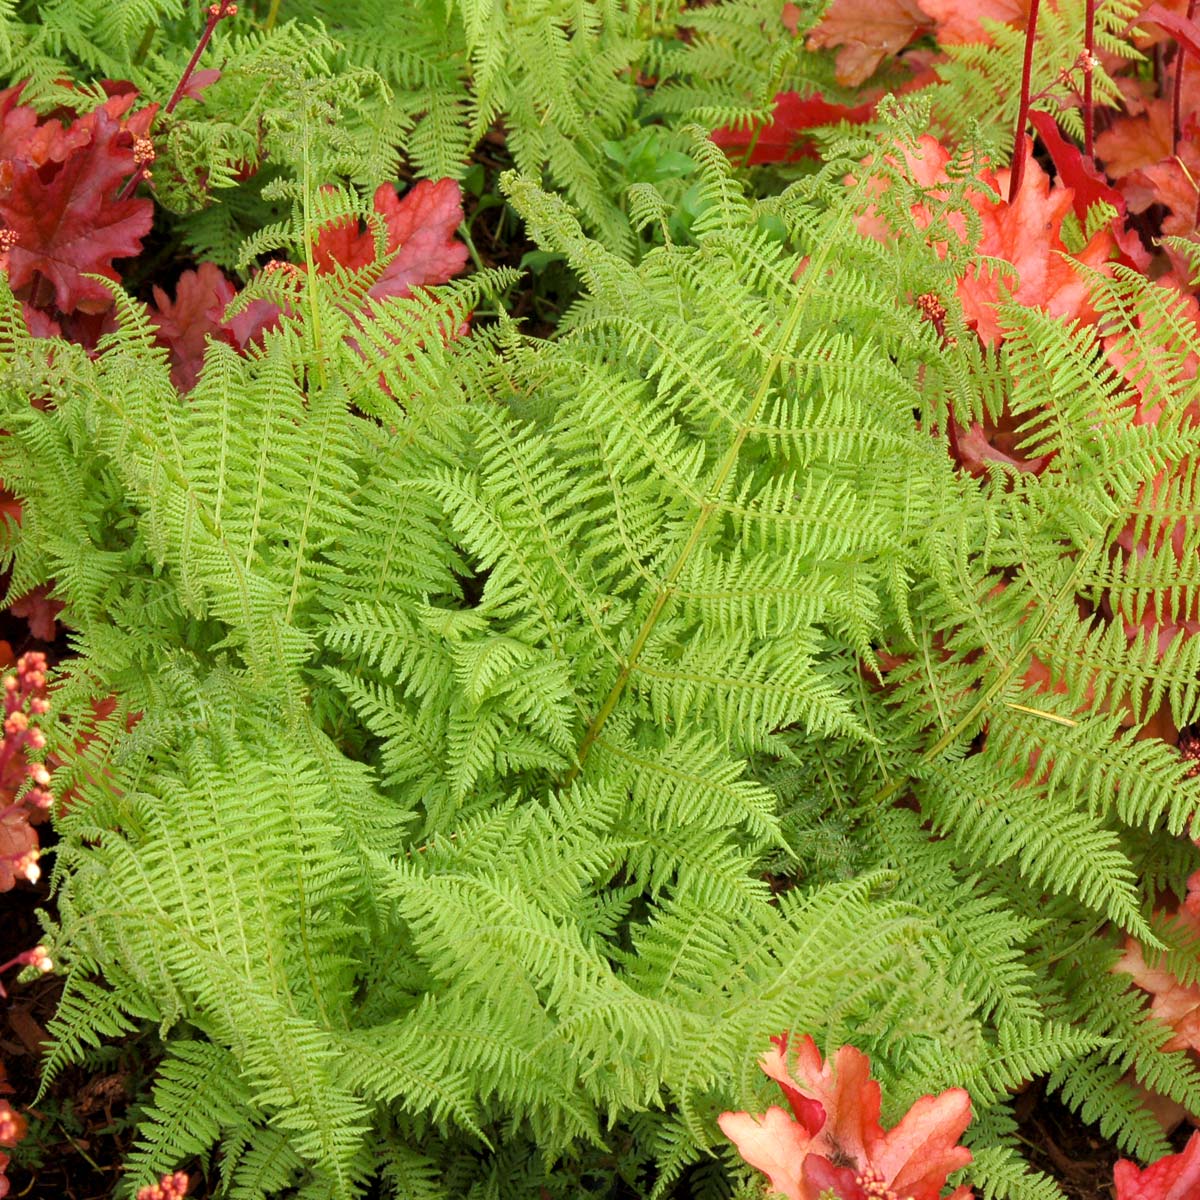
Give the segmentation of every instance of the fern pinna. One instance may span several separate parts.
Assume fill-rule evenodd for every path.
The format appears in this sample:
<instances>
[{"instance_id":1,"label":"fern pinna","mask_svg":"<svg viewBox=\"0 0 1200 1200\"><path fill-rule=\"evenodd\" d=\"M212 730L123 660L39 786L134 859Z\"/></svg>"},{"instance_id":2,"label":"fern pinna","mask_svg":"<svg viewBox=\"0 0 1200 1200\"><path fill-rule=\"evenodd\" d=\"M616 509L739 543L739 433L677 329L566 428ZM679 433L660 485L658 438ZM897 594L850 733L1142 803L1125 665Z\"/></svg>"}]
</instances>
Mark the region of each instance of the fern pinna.
<instances>
[{"instance_id":1,"label":"fern pinna","mask_svg":"<svg viewBox=\"0 0 1200 1200\"><path fill-rule=\"evenodd\" d=\"M533 340L503 314L478 317L512 281L502 269L409 296L372 296L388 257L355 271L317 271L318 228L358 203L352 190L318 191L341 148L312 146L331 93L313 87L278 143L303 169L265 193L279 217L245 253L290 249L306 267L262 274L239 303L270 300L279 320L242 348L215 339L185 399L145 308L115 287L116 324L95 349L30 335L20 302L4 296L0 476L23 504L5 542L14 596L54 579L76 653L57 684L59 788L73 797L57 818L55 960L66 975L50 1071L131 1030L157 1027L164 1049L128 1178L129 1191L199 1157L230 1197L495 1196L727 1194L732 1161L714 1118L761 1095L754 1060L771 1035L790 1028L868 1049L893 1105L954 1085L973 1096L971 1181L984 1195L1058 1196L1019 1156L1010 1093L1035 1073L1139 1156L1163 1149L1130 1078L1198 1109L1200 1077L1112 967L1125 932L1159 945L1152 901L1191 870L1183 830L1200 796L1176 752L1146 734L1150 718L1197 719L1197 642L1127 638L1124 625L1186 617L1195 598L1168 536L1192 512L1189 329L1170 293L1129 272L1078 267L1096 322L1075 326L1011 302L987 346L968 329L957 282L975 267L971 164L923 186L908 159L864 138L830 144L824 164L770 200L753 200L720 151L700 134L689 145L698 187L681 224L676 193L642 181L627 196L628 242L524 175L506 176L507 196L541 249L564 256L583 288L552 341ZM947 446L971 424L1008 419L1040 470L959 471ZM1156 424L1129 421L1129 378L1162 409ZM891 117L890 135L919 159L918 115ZM1104 355L1119 343L1124 380Z\"/></svg>"}]
</instances>

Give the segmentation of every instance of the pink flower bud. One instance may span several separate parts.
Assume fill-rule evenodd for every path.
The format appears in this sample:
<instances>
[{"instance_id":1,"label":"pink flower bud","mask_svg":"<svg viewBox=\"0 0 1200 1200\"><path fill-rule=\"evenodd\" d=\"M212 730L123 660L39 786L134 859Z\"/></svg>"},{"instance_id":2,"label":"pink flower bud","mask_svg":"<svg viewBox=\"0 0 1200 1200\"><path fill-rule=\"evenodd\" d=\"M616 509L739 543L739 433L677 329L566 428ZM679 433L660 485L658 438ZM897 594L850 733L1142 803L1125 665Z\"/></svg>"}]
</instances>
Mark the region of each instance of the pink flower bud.
<instances>
[{"instance_id":1,"label":"pink flower bud","mask_svg":"<svg viewBox=\"0 0 1200 1200\"><path fill-rule=\"evenodd\" d=\"M44 946L39 944L31 950L24 953L21 957L27 965L32 966L43 974L53 971L53 962Z\"/></svg>"},{"instance_id":2,"label":"pink flower bud","mask_svg":"<svg viewBox=\"0 0 1200 1200\"><path fill-rule=\"evenodd\" d=\"M14 859L13 872L15 876L25 878L32 884L36 884L40 878L41 872L38 862L38 853L37 849L31 849Z\"/></svg>"},{"instance_id":3,"label":"pink flower bud","mask_svg":"<svg viewBox=\"0 0 1200 1200\"><path fill-rule=\"evenodd\" d=\"M51 776L45 765L40 763L27 764L27 774L38 786L45 787L49 785Z\"/></svg>"},{"instance_id":4,"label":"pink flower bud","mask_svg":"<svg viewBox=\"0 0 1200 1200\"><path fill-rule=\"evenodd\" d=\"M27 1130L27 1123L24 1117L15 1112L8 1100L0 1100L0 1145L13 1146L24 1137Z\"/></svg>"}]
</instances>

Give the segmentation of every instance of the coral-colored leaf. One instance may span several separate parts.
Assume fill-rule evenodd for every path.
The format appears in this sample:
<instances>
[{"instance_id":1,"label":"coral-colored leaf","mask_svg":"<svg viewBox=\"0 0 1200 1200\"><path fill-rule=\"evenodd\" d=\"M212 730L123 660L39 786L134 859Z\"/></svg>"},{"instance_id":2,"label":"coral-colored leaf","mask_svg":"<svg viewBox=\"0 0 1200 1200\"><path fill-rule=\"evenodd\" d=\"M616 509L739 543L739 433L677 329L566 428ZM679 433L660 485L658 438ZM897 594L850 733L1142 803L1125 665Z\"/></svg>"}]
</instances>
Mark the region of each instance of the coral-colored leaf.
<instances>
[{"instance_id":1,"label":"coral-colored leaf","mask_svg":"<svg viewBox=\"0 0 1200 1200\"><path fill-rule=\"evenodd\" d=\"M948 1174L969 1164L972 1159L970 1150L957 1144L972 1118L970 1098L965 1090L955 1087L936 1096L927 1095L918 1099L897 1125L872 1144L869 1155L871 1165L887 1180L894 1191L913 1200L938 1200Z\"/></svg>"},{"instance_id":2,"label":"coral-colored leaf","mask_svg":"<svg viewBox=\"0 0 1200 1200\"><path fill-rule=\"evenodd\" d=\"M0 892L10 891L18 879L13 868L23 856L38 849L38 835L29 823L27 810L21 808L0 821Z\"/></svg>"},{"instance_id":3,"label":"coral-colored leaf","mask_svg":"<svg viewBox=\"0 0 1200 1200\"><path fill-rule=\"evenodd\" d=\"M374 196L374 208L384 221L387 233L386 250L396 255L370 290L372 298L410 295L414 287L446 282L465 267L468 253L465 244L454 237L463 219L461 192L455 180L443 179L436 182L422 179L401 198L390 184L381 184ZM337 266L355 271L374 261L375 251L372 233L348 219L324 226L313 249L318 272L329 272Z\"/></svg>"},{"instance_id":4,"label":"coral-colored leaf","mask_svg":"<svg viewBox=\"0 0 1200 1200\"><path fill-rule=\"evenodd\" d=\"M920 6L936 23L936 38L940 45L963 44L992 44L991 32L983 24L984 20L1023 29L1028 21L1029 0L920 0Z\"/></svg>"},{"instance_id":5,"label":"coral-colored leaf","mask_svg":"<svg viewBox=\"0 0 1200 1200\"><path fill-rule=\"evenodd\" d=\"M792 1200L808 1200L802 1177L805 1160L812 1142L812 1136L782 1108L771 1106L761 1118L756 1118L745 1112L725 1112L718 1117L718 1124L722 1131L735 1145L742 1159L767 1175L773 1190Z\"/></svg>"},{"instance_id":6,"label":"coral-colored leaf","mask_svg":"<svg viewBox=\"0 0 1200 1200\"><path fill-rule=\"evenodd\" d=\"M1119 1160L1114 1167L1114 1182L1116 1190L1116 1200L1193 1200L1200 1195L1200 1131L1193 1133L1184 1151L1180 1153L1169 1155L1143 1169L1128 1160Z\"/></svg>"},{"instance_id":7,"label":"coral-colored leaf","mask_svg":"<svg viewBox=\"0 0 1200 1200\"><path fill-rule=\"evenodd\" d=\"M1069 188L1052 184L1032 155L1031 143L1026 139L1021 151L1026 157L1025 181L1013 204L980 191L969 191L968 200L979 215L982 235L974 248L979 254L1005 261L1017 269L1018 283L996 270L969 270L956 288L966 316L986 344L997 342L1002 334L996 305L1009 298L1026 307L1041 307L1053 315L1089 320L1093 315L1085 283L1067 261L1062 234L1062 221L1074 207L1074 192ZM925 134L914 148L898 148L913 179L930 191L931 198L940 199L945 193L939 186L948 182L949 153L933 138ZM1099 230L1076 257L1088 266L1104 270L1115 244L1110 230ZM893 235L870 209L858 222L861 232L885 240ZM1007 195L1010 171L983 172L981 177L1003 197ZM914 206L913 217L922 228L930 222L930 215L923 205ZM965 234L965 223L950 218L951 227Z\"/></svg>"},{"instance_id":8,"label":"coral-colored leaf","mask_svg":"<svg viewBox=\"0 0 1200 1200\"><path fill-rule=\"evenodd\" d=\"M94 274L118 280L114 260L136 254L151 224L153 207L149 201L137 198L118 199L119 188L133 170L131 135L104 105L46 144L34 139L34 158L13 157L10 187L0 197L0 216L17 237L8 257L9 286L41 308L52 301L60 311L102 312L111 305L110 293L99 283L84 276ZM49 155L38 165L36 156Z\"/></svg>"},{"instance_id":9,"label":"coral-colored leaf","mask_svg":"<svg viewBox=\"0 0 1200 1200\"><path fill-rule=\"evenodd\" d=\"M792 1103L795 1120L779 1107L770 1108L760 1121L747 1113L724 1113L719 1119L720 1128L734 1141L744 1159L768 1174L773 1188L792 1200L816 1200L829 1189L844 1200L868 1200L872 1196L894 1195L919 1200L937 1200L949 1174L971 1162L971 1152L957 1143L972 1116L967 1093L959 1088L919 1099L895 1128L885 1132L880 1123L880 1087L870 1076L869 1059L854 1047L842 1046L831 1063L824 1061L811 1037L802 1038L789 1065L787 1038L773 1039L776 1046L759 1060L765 1072L779 1084ZM955 1190L955 1200L971 1200L969 1187ZM822 1110L824 1120L813 1120L813 1103Z\"/></svg>"},{"instance_id":10,"label":"coral-colored leaf","mask_svg":"<svg viewBox=\"0 0 1200 1200\"><path fill-rule=\"evenodd\" d=\"M26 618L32 636L42 641L51 642L55 640L57 634L56 617L64 607L62 603L49 597L49 585L43 585L14 601L10 606L12 615Z\"/></svg>"},{"instance_id":11,"label":"coral-colored leaf","mask_svg":"<svg viewBox=\"0 0 1200 1200\"><path fill-rule=\"evenodd\" d=\"M869 103L851 107L828 102L819 93L802 99L798 93L789 91L776 95L771 122L764 125L750 125L741 129L725 126L713 131L712 140L732 158L743 164L790 162L817 154L813 145L803 134L806 129L842 122L859 123L871 119L875 106Z\"/></svg>"},{"instance_id":12,"label":"coral-colored leaf","mask_svg":"<svg viewBox=\"0 0 1200 1200\"><path fill-rule=\"evenodd\" d=\"M839 47L835 68L837 81L844 86L858 86L872 74L884 57L897 54L924 28L930 25L929 17L916 0L834 0L820 21L809 34L808 46L813 49Z\"/></svg>"},{"instance_id":13,"label":"coral-colored leaf","mask_svg":"<svg viewBox=\"0 0 1200 1200\"><path fill-rule=\"evenodd\" d=\"M198 380L208 336L223 336L232 343L233 335L222 321L225 307L235 294L234 286L214 263L204 262L195 270L185 271L178 280L173 301L158 286L153 287L155 310L150 315L159 328L158 339L170 351L172 380L180 391L189 391Z\"/></svg>"},{"instance_id":14,"label":"coral-colored leaf","mask_svg":"<svg viewBox=\"0 0 1200 1200\"><path fill-rule=\"evenodd\" d=\"M1200 985L1182 985L1174 974L1164 966L1151 967L1146 961L1141 947L1133 938L1126 938L1126 950L1112 969L1131 975L1134 982L1151 996L1151 1011L1154 1017L1174 1030L1174 1034L1161 1048L1166 1051L1189 1048L1200 1051ZM1175 920L1189 940L1200 938L1200 919L1185 907L1178 909Z\"/></svg>"}]
</instances>

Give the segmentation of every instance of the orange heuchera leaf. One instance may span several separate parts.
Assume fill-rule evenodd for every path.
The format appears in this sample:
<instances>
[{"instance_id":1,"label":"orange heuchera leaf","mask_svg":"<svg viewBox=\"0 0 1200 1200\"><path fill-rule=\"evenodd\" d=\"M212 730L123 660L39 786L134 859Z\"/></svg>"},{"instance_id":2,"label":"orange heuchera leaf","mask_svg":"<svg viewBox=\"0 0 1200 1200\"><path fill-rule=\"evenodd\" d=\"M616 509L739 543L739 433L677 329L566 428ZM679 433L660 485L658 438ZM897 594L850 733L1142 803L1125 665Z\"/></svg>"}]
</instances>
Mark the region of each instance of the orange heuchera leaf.
<instances>
[{"instance_id":1,"label":"orange heuchera leaf","mask_svg":"<svg viewBox=\"0 0 1200 1200\"><path fill-rule=\"evenodd\" d=\"M852 1046L841 1046L832 1063L824 1061L811 1036L801 1038L789 1068L787 1035L772 1040L775 1047L759 1060L764 1072L779 1084L792 1112L773 1106L759 1119L746 1112L723 1112L717 1122L747 1162L768 1175L772 1188L792 1200L816 1200L830 1190L842 1200L939 1200L949 1173L970 1163L972 1155L957 1143L971 1118L969 1095L961 1089L951 1089L938 1096L922 1096L896 1127L886 1132L879 1122L881 1098L879 1084L870 1078L869 1058ZM948 1200L969 1200L974 1195L969 1187L959 1186Z\"/></svg>"},{"instance_id":2,"label":"orange heuchera leaf","mask_svg":"<svg viewBox=\"0 0 1200 1200\"><path fill-rule=\"evenodd\" d=\"M1184 1049L1200 1050L1200 984L1184 985L1165 967L1150 967L1146 962L1140 945L1132 937L1126 937L1126 951L1113 967L1116 971L1130 974L1136 984L1151 995L1150 1010L1154 1017L1175 1030L1175 1035L1161 1047L1165 1051ZM1200 871L1189 878L1187 897L1176 913L1175 920L1190 940L1200 939Z\"/></svg>"},{"instance_id":3,"label":"orange heuchera leaf","mask_svg":"<svg viewBox=\"0 0 1200 1200\"><path fill-rule=\"evenodd\" d=\"M1005 199L996 204L975 205L983 221L983 236L977 248L979 253L1004 259L1016 268L1020 283L1010 292L1011 285L1004 284L1004 292L1025 308L1043 308L1052 315L1090 320L1094 316L1088 297L1088 285L1063 257L1067 250L1061 235L1063 219L1073 210L1074 193L1071 188L1054 186L1033 157L1031 145L1027 140L1022 150L1027 156L1024 183L1011 206ZM995 273L972 273L960 282L958 293L968 317L974 319L981 340L989 344L998 340L1001 332L995 305L1000 299L1002 282ZM1105 266L1115 246L1110 230L1099 230L1075 257L1084 264L1100 270ZM1001 196L1008 195L1010 170L995 172L995 185Z\"/></svg>"},{"instance_id":4,"label":"orange heuchera leaf","mask_svg":"<svg viewBox=\"0 0 1200 1200\"><path fill-rule=\"evenodd\" d=\"M1172 236L1188 236L1197 229L1197 213L1200 208L1200 189L1196 183L1200 169L1200 149L1193 140L1200 131L1195 122L1189 122L1187 137L1181 139L1177 155L1169 155L1160 161L1135 170L1122 179L1122 189L1131 211L1138 214L1157 202L1169 210L1162 223L1163 232Z\"/></svg>"},{"instance_id":5,"label":"orange heuchera leaf","mask_svg":"<svg viewBox=\"0 0 1200 1200\"><path fill-rule=\"evenodd\" d=\"M991 44L993 39L983 22L988 21L1023 29L1028 22L1029 0L921 0L921 8L938 23L935 35L939 44ZM1051 3L1043 6L1054 10L1058 5Z\"/></svg>"},{"instance_id":6,"label":"orange heuchera leaf","mask_svg":"<svg viewBox=\"0 0 1200 1200\"><path fill-rule=\"evenodd\" d=\"M1172 126L1171 101L1165 98L1153 98L1147 102L1142 113L1135 116L1116 116L1109 128L1097 136L1095 146L1097 156L1104 164L1107 174L1115 179L1119 179L1139 169L1159 162L1172 154Z\"/></svg>"},{"instance_id":7,"label":"orange heuchera leaf","mask_svg":"<svg viewBox=\"0 0 1200 1200\"><path fill-rule=\"evenodd\" d=\"M872 74L884 57L897 54L922 30L932 23L918 0L834 0L808 36L809 49L840 47L836 59L836 79L842 86L858 86Z\"/></svg>"},{"instance_id":8,"label":"orange heuchera leaf","mask_svg":"<svg viewBox=\"0 0 1200 1200\"><path fill-rule=\"evenodd\" d=\"M1200 1195L1200 1131L1196 1131L1191 1137L1183 1152L1167 1156L1141 1170L1129 1160L1119 1160L1114 1167L1115 1200L1191 1200Z\"/></svg>"},{"instance_id":9,"label":"orange heuchera leaf","mask_svg":"<svg viewBox=\"0 0 1200 1200\"><path fill-rule=\"evenodd\" d=\"M1004 260L1016 268L1020 282L1000 278L998 271L970 269L958 282L957 292L966 316L985 344L993 344L1002 337L996 305L1009 298L1028 308L1042 308L1053 315L1092 319L1087 286L1064 258L1066 248L1061 236L1062 222L1075 205L1073 189L1054 185L1032 156L1032 145L1026 138L1021 152L1027 155L1024 184L1012 205L1006 199L1011 171L983 172L981 177L999 196L972 190L967 197L983 223L980 239L974 248L979 254ZM939 199L947 194L938 187L948 182L949 153L932 137L924 134L915 150L901 149L911 177ZM1098 231L1075 258L1091 267L1103 269L1116 245L1108 229ZM885 241L891 234L870 211L859 223L860 230ZM913 216L920 227L928 226L931 217L923 206L915 206ZM962 233L966 224L951 220L950 225Z\"/></svg>"}]
</instances>

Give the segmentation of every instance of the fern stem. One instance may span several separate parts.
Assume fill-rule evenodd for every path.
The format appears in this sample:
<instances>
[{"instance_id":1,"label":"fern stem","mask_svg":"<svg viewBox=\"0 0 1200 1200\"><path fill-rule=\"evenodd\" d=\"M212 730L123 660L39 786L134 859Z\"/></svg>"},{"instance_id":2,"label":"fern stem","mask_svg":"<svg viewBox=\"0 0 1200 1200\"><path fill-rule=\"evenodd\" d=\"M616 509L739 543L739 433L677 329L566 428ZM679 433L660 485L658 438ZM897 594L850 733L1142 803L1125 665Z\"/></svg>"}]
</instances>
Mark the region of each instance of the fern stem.
<instances>
[{"instance_id":1,"label":"fern stem","mask_svg":"<svg viewBox=\"0 0 1200 1200\"><path fill-rule=\"evenodd\" d=\"M134 55L133 64L140 66L145 60L153 43L154 37L158 29L158 25L154 20L148 23Z\"/></svg>"},{"instance_id":2,"label":"fern stem","mask_svg":"<svg viewBox=\"0 0 1200 1200\"><path fill-rule=\"evenodd\" d=\"M322 333L319 278L316 270L311 211L312 183L309 149L310 142L307 128L304 143L303 170L303 236L306 267L305 296L308 305L314 348L314 359L321 388L328 386ZM305 120L307 126L308 112L306 107Z\"/></svg>"},{"instance_id":3,"label":"fern stem","mask_svg":"<svg viewBox=\"0 0 1200 1200\"><path fill-rule=\"evenodd\" d=\"M615 681L588 727L580 744L575 763L563 778L564 786L570 786L580 773L593 746L620 699L655 627L675 589L676 582L699 543L740 454L743 445L768 395L773 380L804 311L810 290L823 271L834 241L828 238L810 260L801 286L780 332L777 345L730 445L719 463L696 520L682 548L661 582L651 607L637 633ZM857 182L847 201L847 209L859 198L864 186L865 178Z\"/></svg>"},{"instance_id":4,"label":"fern stem","mask_svg":"<svg viewBox=\"0 0 1200 1200\"><path fill-rule=\"evenodd\" d=\"M276 23L281 4L281 0L272 0L263 26L264 32L268 33L272 31Z\"/></svg>"}]
</instances>

